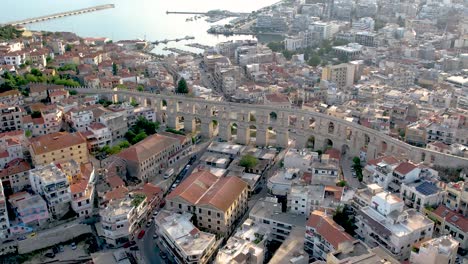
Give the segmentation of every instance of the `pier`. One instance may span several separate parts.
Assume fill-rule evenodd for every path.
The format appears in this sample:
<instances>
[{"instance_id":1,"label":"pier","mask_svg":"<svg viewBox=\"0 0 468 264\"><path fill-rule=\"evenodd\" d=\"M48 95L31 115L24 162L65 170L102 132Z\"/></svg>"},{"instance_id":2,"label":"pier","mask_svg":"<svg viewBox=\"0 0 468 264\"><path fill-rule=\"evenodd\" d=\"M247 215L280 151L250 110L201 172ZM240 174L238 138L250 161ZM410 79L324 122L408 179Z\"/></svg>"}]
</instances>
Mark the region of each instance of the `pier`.
<instances>
[{"instance_id":1,"label":"pier","mask_svg":"<svg viewBox=\"0 0 468 264\"><path fill-rule=\"evenodd\" d=\"M113 8L116 6L113 4L107 4L105 5L100 5L81 9L63 12L54 14L48 15L32 18L22 20L7 22L2 24L3 26L6 25L16 26L21 25L46 21L48 20L61 18L69 16L77 15L108 9Z\"/></svg>"},{"instance_id":2,"label":"pier","mask_svg":"<svg viewBox=\"0 0 468 264\"><path fill-rule=\"evenodd\" d=\"M176 42L184 40L188 40L195 39L195 37L191 36L186 36L182 38L171 39L167 39L159 41L156 41L152 42L152 44L157 45L161 43L163 44L167 44L169 42L174 42L172 41Z\"/></svg>"}]
</instances>

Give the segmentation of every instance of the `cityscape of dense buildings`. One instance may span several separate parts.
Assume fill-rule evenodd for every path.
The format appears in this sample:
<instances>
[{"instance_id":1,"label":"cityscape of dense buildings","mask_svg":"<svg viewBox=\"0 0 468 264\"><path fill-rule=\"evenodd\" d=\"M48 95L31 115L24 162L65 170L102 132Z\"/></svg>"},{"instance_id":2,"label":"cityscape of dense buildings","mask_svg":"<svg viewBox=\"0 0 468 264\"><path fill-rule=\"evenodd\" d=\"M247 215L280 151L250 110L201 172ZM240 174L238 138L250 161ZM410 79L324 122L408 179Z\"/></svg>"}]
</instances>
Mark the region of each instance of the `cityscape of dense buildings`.
<instances>
[{"instance_id":1,"label":"cityscape of dense buildings","mask_svg":"<svg viewBox=\"0 0 468 264\"><path fill-rule=\"evenodd\" d=\"M150 52L156 43L140 40L112 40L105 38L84 38L70 32L30 31L26 28L2 25L0 31L0 262L5 263L222 263L257 264L267 263L364 264L385 263L468 264L468 2L461 0L395 1L288 0L248 13L234 13L218 10L205 13L214 22L233 15L237 17L225 25L211 26L208 33L257 35L258 39L224 41L212 46L191 43L199 53L175 49L167 56ZM279 41L262 43L260 35L278 35Z\"/></svg>"}]
</instances>

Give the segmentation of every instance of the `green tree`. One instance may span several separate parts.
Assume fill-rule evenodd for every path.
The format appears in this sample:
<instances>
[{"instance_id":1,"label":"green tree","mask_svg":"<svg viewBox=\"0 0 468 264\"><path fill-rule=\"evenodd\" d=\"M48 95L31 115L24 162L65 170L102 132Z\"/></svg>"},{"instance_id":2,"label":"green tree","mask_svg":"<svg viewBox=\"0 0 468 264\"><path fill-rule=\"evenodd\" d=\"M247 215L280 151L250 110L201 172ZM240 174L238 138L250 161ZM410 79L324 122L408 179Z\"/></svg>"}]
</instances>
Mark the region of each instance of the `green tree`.
<instances>
[{"instance_id":1,"label":"green tree","mask_svg":"<svg viewBox=\"0 0 468 264\"><path fill-rule=\"evenodd\" d=\"M178 83L177 90L176 88L176 93L180 93L187 94L189 91L187 83L185 79L183 78L181 78Z\"/></svg>"},{"instance_id":2,"label":"green tree","mask_svg":"<svg viewBox=\"0 0 468 264\"><path fill-rule=\"evenodd\" d=\"M337 186L341 187L345 187L347 184L348 183L344 180L340 180L337 184Z\"/></svg>"},{"instance_id":3,"label":"green tree","mask_svg":"<svg viewBox=\"0 0 468 264\"><path fill-rule=\"evenodd\" d=\"M75 90L70 90L69 93L71 95L76 95L79 93Z\"/></svg>"},{"instance_id":4,"label":"green tree","mask_svg":"<svg viewBox=\"0 0 468 264\"><path fill-rule=\"evenodd\" d=\"M253 156L249 154L248 154L244 156L243 156L239 162L239 166L241 166L247 168L251 168L255 167L258 163L259 162L258 159Z\"/></svg>"},{"instance_id":5,"label":"green tree","mask_svg":"<svg viewBox=\"0 0 468 264\"><path fill-rule=\"evenodd\" d=\"M70 44L66 44L65 49L65 51L70 52L72 50L73 46Z\"/></svg>"},{"instance_id":6,"label":"green tree","mask_svg":"<svg viewBox=\"0 0 468 264\"><path fill-rule=\"evenodd\" d=\"M118 68L116 64L116 63L113 62L112 65L112 71L114 76L118 74Z\"/></svg>"},{"instance_id":7,"label":"green tree","mask_svg":"<svg viewBox=\"0 0 468 264\"><path fill-rule=\"evenodd\" d=\"M316 66L320 65L321 61L320 56L319 56L315 54L313 55L312 55L308 61L308 65L316 67Z\"/></svg>"},{"instance_id":8,"label":"green tree","mask_svg":"<svg viewBox=\"0 0 468 264\"><path fill-rule=\"evenodd\" d=\"M284 43L282 42L271 42L267 44L267 47L271 49L274 52L282 52L285 48Z\"/></svg>"},{"instance_id":9,"label":"green tree","mask_svg":"<svg viewBox=\"0 0 468 264\"><path fill-rule=\"evenodd\" d=\"M137 90L141 92L145 91L144 90L144 86L140 84L137 86Z\"/></svg>"},{"instance_id":10,"label":"green tree","mask_svg":"<svg viewBox=\"0 0 468 264\"><path fill-rule=\"evenodd\" d=\"M0 27L0 40L9 40L18 38L22 36L23 31L19 30L15 27L10 25L5 25L7 26Z\"/></svg>"},{"instance_id":11,"label":"green tree","mask_svg":"<svg viewBox=\"0 0 468 264\"><path fill-rule=\"evenodd\" d=\"M135 144L145 139L148 135L143 131L139 133L133 138L133 140L132 144Z\"/></svg>"},{"instance_id":12,"label":"green tree","mask_svg":"<svg viewBox=\"0 0 468 264\"><path fill-rule=\"evenodd\" d=\"M30 130L26 130L25 132L25 136L28 138L30 138L32 136L32 132Z\"/></svg>"},{"instance_id":13,"label":"green tree","mask_svg":"<svg viewBox=\"0 0 468 264\"><path fill-rule=\"evenodd\" d=\"M30 72L31 74L37 77L38 77L42 76L42 72L39 70L35 68L32 68Z\"/></svg>"}]
</instances>

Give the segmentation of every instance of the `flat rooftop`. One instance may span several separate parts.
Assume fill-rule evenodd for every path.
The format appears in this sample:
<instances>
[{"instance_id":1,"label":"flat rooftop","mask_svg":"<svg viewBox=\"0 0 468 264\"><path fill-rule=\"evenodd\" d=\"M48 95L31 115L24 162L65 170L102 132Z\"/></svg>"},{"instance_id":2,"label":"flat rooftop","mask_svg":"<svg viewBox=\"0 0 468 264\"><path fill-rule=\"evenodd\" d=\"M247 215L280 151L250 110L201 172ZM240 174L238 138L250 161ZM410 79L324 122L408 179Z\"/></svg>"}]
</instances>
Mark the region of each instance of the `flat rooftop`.
<instances>
[{"instance_id":1,"label":"flat rooftop","mask_svg":"<svg viewBox=\"0 0 468 264\"><path fill-rule=\"evenodd\" d=\"M188 213L180 214L168 211L161 211L157 217L158 226L163 229L163 233L167 235L175 243L179 249L183 251L186 256L197 255L203 255L205 251L209 249L216 242L216 235L201 231L190 222L192 215Z\"/></svg>"},{"instance_id":2,"label":"flat rooftop","mask_svg":"<svg viewBox=\"0 0 468 264\"><path fill-rule=\"evenodd\" d=\"M209 146L207 150L211 152L216 152L223 153L231 155L236 155L241 152L244 147L244 146L236 144L233 144L225 142L212 142Z\"/></svg>"},{"instance_id":3,"label":"flat rooftop","mask_svg":"<svg viewBox=\"0 0 468 264\"><path fill-rule=\"evenodd\" d=\"M65 179L66 180L67 178L65 174L54 164L50 164L31 170L30 173L39 176L44 183L45 184L53 182L61 181Z\"/></svg>"},{"instance_id":4,"label":"flat rooftop","mask_svg":"<svg viewBox=\"0 0 468 264\"><path fill-rule=\"evenodd\" d=\"M300 263L304 262L308 262L309 255L303 250L305 237L305 226L300 226L302 227L297 227L293 228L288 238L284 241L280 247L275 253L273 257L268 264L296 263L298 260Z\"/></svg>"}]
</instances>

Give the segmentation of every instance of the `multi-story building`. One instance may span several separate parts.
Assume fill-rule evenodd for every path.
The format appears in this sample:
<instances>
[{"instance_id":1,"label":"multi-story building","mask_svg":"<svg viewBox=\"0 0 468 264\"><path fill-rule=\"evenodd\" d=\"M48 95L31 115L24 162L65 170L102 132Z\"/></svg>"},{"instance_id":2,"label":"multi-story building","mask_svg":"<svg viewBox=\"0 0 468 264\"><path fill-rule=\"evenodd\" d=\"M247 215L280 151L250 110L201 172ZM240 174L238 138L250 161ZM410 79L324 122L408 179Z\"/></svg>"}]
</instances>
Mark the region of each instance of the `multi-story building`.
<instances>
[{"instance_id":1,"label":"multi-story building","mask_svg":"<svg viewBox=\"0 0 468 264\"><path fill-rule=\"evenodd\" d=\"M107 145L111 145L112 143L112 134L110 130L104 125L100 123L94 122L93 122L86 127L86 131L82 133L86 138L88 142L90 152L97 151Z\"/></svg>"},{"instance_id":2,"label":"multi-story building","mask_svg":"<svg viewBox=\"0 0 468 264\"><path fill-rule=\"evenodd\" d=\"M206 229L218 234L228 234L232 232L234 227L234 223L243 216L247 209L248 189L248 184L237 177L224 177L220 178L209 172L203 170L193 173L171 192L166 198L168 210L169 209L179 212L189 212L194 214L197 219L197 223L198 227Z\"/></svg>"},{"instance_id":3,"label":"multi-story building","mask_svg":"<svg viewBox=\"0 0 468 264\"><path fill-rule=\"evenodd\" d=\"M250 209L249 218L253 220L256 224L261 225L270 230L268 239L277 242L284 242L291 232L295 227L304 227L306 222L306 217L301 215L291 214L282 212L282 206L275 197L267 197L260 200Z\"/></svg>"},{"instance_id":4,"label":"multi-story building","mask_svg":"<svg viewBox=\"0 0 468 264\"><path fill-rule=\"evenodd\" d=\"M338 175L339 169L339 163L337 159L333 159L327 154L323 154L320 161L315 161L317 162L312 163L312 168L313 180L314 184L335 185L339 179Z\"/></svg>"},{"instance_id":5,"label":"multi-story building","mask_svg":"<svg viewBox=\"0 0 468 264\"><path fill-rule=\"evenodd\" d=\"M73 181L70 186L71 196L72 197L71 204L72 208L80 217L84 217L89 216L92 214L94 199L95 170L91 162L86 164L81 164L79 173L75 174Z\"/></svg>"},{"instance_id":6,"label":"multi-story building","mask_svg":"<svg viewBox=\"0 0 468 264\"><path fill-rule=\"evenodd\" d=\"M12 131L17 130L21 130L22 128L22 110L17 106L12 106L1 104L0 105L0 132Z\"/></svg>"},{"instance_id":7,"label":"multi-story building","mask_svg":"<svg viewBox=\"0 0 468 264\"><path fill-rule=\"evenodd\" d=\"M17 218L20 222L26 226L31 227L37 227L42 226L47 223L50 217L46 201L39 195L32 195L27 192L19 192L10 196L9 199L10 204L11 204Z\"/></svg>"},{"instance_id":8,"label":"multi-story building","mask_svg":"<svg viewBox=\"0 0 468 264\"><path fill-rule=\"evenodd\" d=\"M16 138L9 138L4 140L0 138L0 169L5 167L8 163L16 159L22 159L24 155L23 154L23 147L21 142Z\"/></svg>"},{"instance_id":9,"label":"multi-story building","mask_svg":"<svg viewBox=\"0 0 468 264\"><path fill-rule=\"evenodd\" d=\"M99 122L107 126L112 133L112 140L115 141L124 137L125 134L128 130L127 115L123 112L105 112L104 114L99 117Z\"/></svg>"},{"instance_id":10,"label":"multi-story building","mask_svg":"<svg viewBox=\"0 0 468 264\"><path fill-rule=\"evenodd\" d=\"M9 91L1 92L0 95L0 104L12 106L16 106L23 105L24 103L24 97L19 90L10 90Z\"/></svg>"},{"instance_id":11,"label":"multi-story building","mask_svg":"<svg viewBox=\"0 0 468 264\"><path fill-rule=\"evenodd\" d=\"M187 213L182 214L164 210L159 212L155 219L155 225L160 236L160 240L165 248L169 251L176 261L176 263L198 264L203 264L211 262L213 255L219 246L220 242L216 240L216 235L201 231L191 223L192 215L193 214Z\"/></svg>"},{"instance_id":12,"label":"multi-story building","mask_svg":"<svg viewBox=\"0 0 468 264\"><path fill-rule=\"evenodd\" d=\"M4 168L0 170L0 180L2 181L4 188L12 191L13 193L18 192L24 189L30 185L29 176L28 172L31 168L31 165L26 161L22 159L15 159L6 164Z\"/></svg>"},{"instance_id":13,"label":"multi-story building","mask_svg":"<svg viewBox=\"0 0 468 264\"><path fill-rule=\"evenodd\" d=\"M365 187L367 188L358 189L356 190L352 199L351 204L356 210L359 210L364 207L369 206L371 205L371 201L373 196L374 196L378 193L383 192L383 188L380 186L376 184L369 184Z\"/></svg>"},{"instance_id":14,"label":"multi-story building","mask_svg":"<svg viewBox=\"0 0 468 264\"><path fill-rule=\"evenodd\" d=\"M50 212L54 218L59 219L69 211L71 199L70 181L68 176L58 168L55 164L52 163L48 165L39 166L34 169L29 171L29 176L32 190L37 194L43 196L47 203Z\"/></svg>"},{"instance_id":15,"label":"multi-story building","mask_svg":"<svg viewBox=\"0 0 468 264\"><path fill-rule=\"evenodd\" d=\"M407 206L411 207L423 213L425 208L430 207L436 208L443 200L445 193L445 191L439 188L435 183L425 180L419 181L411 183L402 183L400 192L400 196L403 200Z\"/></svg>"},{"instance_id":16,"label":"multi-story building","mask_svg":"<svg viewBox=\"0 0 468 264\"><path fill-rule=\"evenodd\" d=\"M50 106L48 106L41 109L41 116L44 121L44 130L47 134L59 132L62 128L63 120L63 111L59 110L57 106L53 105Z\"/></svg>"},{"instance_id":17,"label":"multi-story building","mask_svg":"<svg viewBox=\"0 0 468 264\"><path fill-rule=\"evenodd\" d=\"M375 182L386 190L389 190L393 192L400 192L401 184L404 183L408 184L417 181L421 176L421 168L412 163L408 162L401 162L396 159L392 157L385 157L370 161L366 167L366 170L370 173L370 177L374 179L370 182Z\"/></svg>"},{"instance_id":18,"label":"multi-story building","mask_svg":"<svg viewBox=\"0 0 468 264\"><path fill-rule=\"evenodd\" d=\"M355 70L355 66L349 63L341 63L343 64L333 65L329 65L325 67L322 71L322 80L324 80L332 82L336 84L338 88L341 88L350 87L353 85L354 81Z\"/></svg>"},{"instance_id":19,"label":"multi-story building","mask_svg":"<svg viewBox=\"0 0 468 264\"><path fill-rule=\"evenodd\" d=\"M439 205L437 209L433 211L427 211L427 213L431 218L435 220L435 231L442 235L451 235L455 240L459 242L459 247L465 250L468 250L468 219L462 215L458 213L451 210L443 205Z\"/></svg>"},{"instance_id":20,"label":"multi-story building","mask_svg":"<svg viewBox=\"0 0 468 264\"><path fill-rule=\"evenodd\" d=\"M303 172L307 171L312 172L312 168L311 166L312 162L317 161L319 161L319 156L317 152L312 152L305 149L301 150L293 149L289 149L286 153L284 157L284 167L287 168L298 168Z\"/></svg>"},{"instance_id":21,"label":"multi-story building","mask_svg":"<svg viewBox=\"0 0 468 264\"><path fill-rule=\"evenodd\" d=\"M331 209L333 210L340 205L342 205L341 200L343 193L343 188L334 185L330 186L318 185L313 185L293 184L287 195L287 204L288 212L305 216L309 216L312 211L319 209Z\"/></svg>"},{"instance_id":22,"label":"multi-story building","mask_svg":"<svg viewBox=\"0 0 468 264\"><path fill-rule=\"evenodd\" d=\"M7 200L5 196L3 186L1 182L0 183L0 239L4 239L4 238L8 237L10 224L8 215L7 206Z\"/></svg>"},{"instance_id":23,"label":"multi-story building","mask_svg":"<svg viewBox=\"0 0 468 264\"><path fill-rule=\"evenodd\" d=\"M94 117L93 116L93 112L90 110L86 109L82 109L80 110L72 110L68 113L67 114L67 118L72 128L76 130L77 131L82 132L86 130L89 125L93 122Z\"/></svg>"},{"instance_id":24,"label":"multi-story building","mask_svg":"<svg viewBox=\"0 0 468 264\"><path fill-rule=\"evenodd\" d=\"M60 163L72 159L78 163L87 163L89 160L86 139L81 133L58 132L31 139L30 151L33 163L36 166L44 165L53 162Z\"/></svg>"},{"instance_id":25,"label":"multi-story building","mask_svg":"<svg viewBox=\"0 0 468 264\"><path fill-rule=\"evenodd\" d=\"M268 15L260 15L257 17L256 24L256 28L260 30L269 31L286 31L288 28L288 26L285 18L277 15L270 14Z\"/></svg>"},{"instance_id":26,"label":"multi-story building","mask_svg":"<svg viewBox=\"0 0 468 264\"><path fill-rule=\"evenodd\" d=\"M107 206L99 211L101 218L101 223L106 243L112 246L118 246L123 244L132 239L138 228L138 213L144 205L144 201L137 200L138 202L133 202L134 199L127 197L123 199L111 200L107 205Z\"/></svg>"},{"instance_id":27,"label":"multi-story building","mask_svg":"<svg viewBox=\"0 0 468 264\"><path fill-rule=\"evenodd\" d=\"M364 207L359 210L356 217L356 233L358 237L371 247L379 246L396 259L400 261L408 260L410 255L412 245L417 242L432 237L434 226L434 222L414 209L404 209L404 203L400 198L393 194L386 192L380 192L371 198L371 206Z\"/></svg>"},{"instance_id":28,"label":"multi-story building","mask_svg":"<svg viewBox=\"0 0 468 264\"><path fill-rule=\"evenodd\" d=\"M326 263L333 264L374 264L378 263L393 264L397 264L401 263L388 254L380 247L369 248L366 244L359 240L355 240L351 248L346 248L338 250L331 252L327 255Z\"/></svg>"},{"instance_id":29,"label":"multi-story building","mask_svg":"<svg viewBox=\"0 0 468 264\"><path fill-rule=\"evenodd\" d=\"M254 223L251 219L247 219L236 231L234 235L230 237L225 246L219 250L214 263L218 264L231 263L260 264L262 264L265 258L267 235L268 230Z\"/></svg>"},{"instance_id":30,"label":"multi-story building","mask_svg":"<svg viewBox=\"0 0 468 264\"><path fill-rule=\"evenodd\" d=\"M299 178L300 174L300 170L297 168L289 168L287 169L279 170L275 172L275 174L271 176L268 180L267 185L269 192L270 193L276 196L286 196L292 185L295 180Z\"/></svg>"},{"instance_id":31,"label":"multi-story building","mask_svg":"<svg viewBox=\"0 0 468 264\"><path fill-rule=\"evenodd\" d=\"M463 182L462 180L458 182L451 182L446 184L445 187L446 194L443 202L446 207L450 209L458 212L466 217L468 214L468 181Z\"/></svg>"},{"instance_id":32,"label":"multi-story building","mask_svg":"<svg viewBox=\"0 0 468 264\"><path fill-rule=\"evenodd\" d=\"M341 56L348 59L353 59L357 57L361 54L362 54L363 46L357 43L349 43L349 44L342 46L337 46L333 47L333 51L339 56Z\"/></svg>"},{"instance_id":33,"label":"multi-story building","mask_svg":"<svg viewBox=\"0 0 468 264\"><path fill-rule=\"evenodd\" d=\"M450 236L446 235L447 236L438 237L421 243L417 243L413 248L410 258L410 263L419 264L450 264L455 263L459 242L455 240Z\"/></svg>"},{"instance_id":34,"label":"multi-story building","mask_svg":"<svg viewBox=\"0 0 468 264\"><path fill-rule=\"evenodd\" d=\"M305 241L304 246L305 251L312 257L323 260L327 260L327 254L336 250L341 250L346 251L352 248L355 240L352 236L345 232L344 229L335 222L330 215L325 212L315 210L310 215L306 225Z\"/></svg>"},{"instance_id":35,"label":"multi-story building","mask_svg":"<svg viewBox=\"0 0 468 264\"><path fill-rule=\"evenodd\" d=\"M161 133L152 135L119 153L117 156L126 161L128 173L133 177L136 177L144 181L148 180L152 176L163 173L173 161L188 155L190 151L191 141L188 141L185 137L172 134L163 134Z\"/></svg>"},{"instance_id":36,"label":"multi-story building","mask_svg":"<svg viewBox=\"0 0 468 264\"><path fill-rule=\"evenodd\" d=\"M323 40L327 40L332 38L333 37L332 32L332 27L331 23L326 22L316 21L311 24L309 28L313 32L317 32L320 39Z\"/></svg>"}]
</instances>

